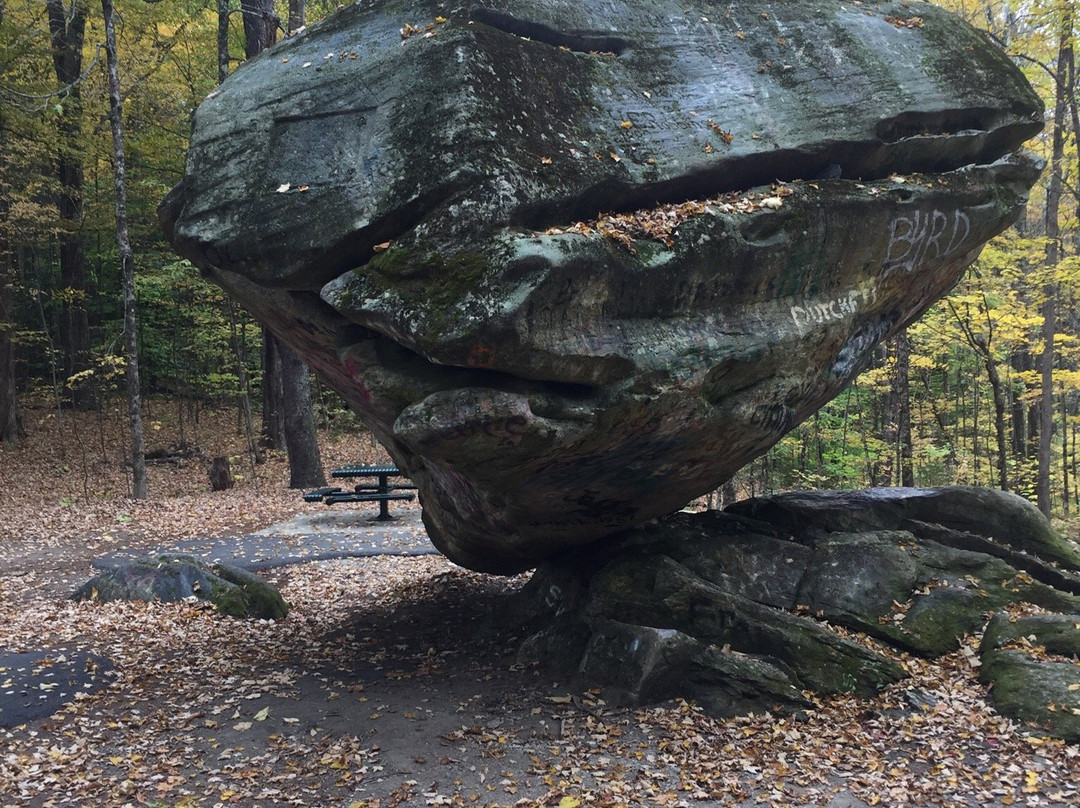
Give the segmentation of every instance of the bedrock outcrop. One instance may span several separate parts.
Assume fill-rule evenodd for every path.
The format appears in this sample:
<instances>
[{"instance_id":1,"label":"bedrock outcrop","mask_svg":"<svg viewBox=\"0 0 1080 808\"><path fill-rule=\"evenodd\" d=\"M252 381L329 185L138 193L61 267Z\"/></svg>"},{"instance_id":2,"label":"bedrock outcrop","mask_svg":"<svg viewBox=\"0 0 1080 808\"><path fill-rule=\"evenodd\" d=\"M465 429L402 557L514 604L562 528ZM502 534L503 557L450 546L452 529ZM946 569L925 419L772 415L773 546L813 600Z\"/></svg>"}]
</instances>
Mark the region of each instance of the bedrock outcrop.
<instances>
[{"instance_id":1,"label":"bedrock outcrop","mask_svg":"<svg viewBox=\"0 0 1080 808\"><path fill-rule=\"evenodd\" d=\"M1080 553L1076 544L1056 533L1033 505L1016 495L984 489L955 487L938 489L887 488L856 492L804 492L747 500L720 512L676 513L626 531L610 541L543 562L520 594L520 619L525 628L521 656L603 688L606 700L639 704L678 697L693 700L716 715L806 708L812 696L849 692L869 696L888 686L908 687L901 652L931 659L957 651L967 637L983 636L978 653L963 643L969 664L979 670L997 710L1042 732L1074 741L1080 737L1080 668Z\"/></svg>"},{"instance_id":2,"label":"bedrock outcrop","mask_svg":"<svg viewBox=\"0 0 1080 808\"><path fill-rule=\"evenodd\" d=\"M418 0L360 2L247 62L197 110L185 177L160 207L162 225L175 247L301 354L351 405L419 487L428 532L450 559L476 570L509 573L660 515L719 485L836 394L863 368L876 344L910 322L950 289L984 243L1016 219L1039 168L1015 150L1041 128L1042 105L1017 69L991 42L955 17L924 3L765 2L504 0L440 6Z\"/></svg>"}]
</instances>

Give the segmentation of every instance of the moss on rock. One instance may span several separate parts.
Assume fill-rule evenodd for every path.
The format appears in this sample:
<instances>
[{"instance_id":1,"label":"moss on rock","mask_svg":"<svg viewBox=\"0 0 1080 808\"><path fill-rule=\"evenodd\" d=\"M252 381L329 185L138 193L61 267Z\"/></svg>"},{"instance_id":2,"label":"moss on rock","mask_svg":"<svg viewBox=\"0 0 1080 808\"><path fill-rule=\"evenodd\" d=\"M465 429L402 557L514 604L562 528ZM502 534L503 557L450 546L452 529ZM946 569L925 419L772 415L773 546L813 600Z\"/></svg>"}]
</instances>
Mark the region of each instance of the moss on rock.
<instances>
[{"instance_id":1,"label":"moss on rock","mask_svg":"<svg viewBox=\"0 0 1080 808\"><path fill-rule=\"evenodd\" d=\"M101 573L82 586L72 595L72 599L105 602L117 600L134 600L174 602L194 597L207 602L217 611L235 618L282 619L288 614L288 606L275 587L247 570L225 564L207 564L190 555L166 554L130 563Z\"/></svg>"}]
</instances>

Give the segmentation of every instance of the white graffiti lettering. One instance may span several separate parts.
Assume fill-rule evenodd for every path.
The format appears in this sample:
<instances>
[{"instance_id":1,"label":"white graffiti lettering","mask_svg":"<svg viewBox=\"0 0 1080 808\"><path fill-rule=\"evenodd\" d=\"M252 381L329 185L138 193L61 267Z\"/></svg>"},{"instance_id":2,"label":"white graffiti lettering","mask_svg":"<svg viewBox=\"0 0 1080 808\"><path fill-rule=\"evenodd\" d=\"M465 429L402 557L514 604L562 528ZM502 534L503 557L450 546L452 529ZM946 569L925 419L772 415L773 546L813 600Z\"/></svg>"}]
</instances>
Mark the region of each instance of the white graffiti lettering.
<instances>
[{"instance_id":1,"label":"white graffiti lettering","mask_svg":"<svg viewBox=\"0 0 1080 808\"><path fill-rule=\"evenodd\" d=\"M873 286L866 286L850 290L846 294L830 299L805 301L803 305L792 305L789 310L793 321L800 331L804 332L815 325L819 325L852 317L861 307L876 300L878 290Z\"/></svg>"},{"instance_id":2,"label":"white graffiti lettering","mask_svg":"<svg viewBox=\"0 0 1080 808\"><path fill-rule=\"evenodd\" d=\"M552 609L559 605L562 599L562 590L558 585L552 584L544 601L547 608Z\"/></svg>"},{"instance_id":3,"label":"white graffiti lettering","mask_svg":"<svg viewBox=\"0 0 1080 808\"><path fill-rule=\"evenodd\" d=\"M910 215L896 217L891 224L889 242L883 266L887 275L897 271L912 272L926 260L944 258L958 251L970 234L971 228L970 219L964 211L956 210L951 217L937 209L931 212L916 211Z\"/></svg>"}]
</instances>

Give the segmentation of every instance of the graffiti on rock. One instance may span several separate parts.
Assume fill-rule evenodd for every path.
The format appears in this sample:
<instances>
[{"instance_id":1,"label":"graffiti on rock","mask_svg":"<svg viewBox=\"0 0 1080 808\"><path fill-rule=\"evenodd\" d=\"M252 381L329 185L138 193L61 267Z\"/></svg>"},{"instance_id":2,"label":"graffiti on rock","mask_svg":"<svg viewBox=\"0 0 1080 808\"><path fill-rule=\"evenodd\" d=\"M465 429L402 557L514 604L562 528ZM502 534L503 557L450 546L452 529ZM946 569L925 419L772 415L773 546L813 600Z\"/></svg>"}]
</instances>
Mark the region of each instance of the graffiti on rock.
<instances>
[{"instance_id":1,"label":"graffiti on rock","mask_svg":"<svg viewBox=\"0 0 1080 808\"><path fill-rule=\"evenodd\" d=\"M800 333L804 333L814 326L833 321L840 321L851 317L862 307L875 301L877 297L876 287L870 284L864 284L836 297L828 298L807 299L803 304L790 306L790 315Z\"/></svg>"},{"instance_id":2,"label":"graffiti on rock","mask_svg":"<svg viewBox=\"0 0 1080 808\"><path fill-rule=\"evenodd\" d=\"M958 252L971 232L971 223L968 214L962 210L956 210L950 215L934 208L931 212L917 210L910 214L894 218L890 227L890 236L883 267L886 276L899 271L910 273L923 264L926 259L942 259Z\"/></svg>"}]
</instances>

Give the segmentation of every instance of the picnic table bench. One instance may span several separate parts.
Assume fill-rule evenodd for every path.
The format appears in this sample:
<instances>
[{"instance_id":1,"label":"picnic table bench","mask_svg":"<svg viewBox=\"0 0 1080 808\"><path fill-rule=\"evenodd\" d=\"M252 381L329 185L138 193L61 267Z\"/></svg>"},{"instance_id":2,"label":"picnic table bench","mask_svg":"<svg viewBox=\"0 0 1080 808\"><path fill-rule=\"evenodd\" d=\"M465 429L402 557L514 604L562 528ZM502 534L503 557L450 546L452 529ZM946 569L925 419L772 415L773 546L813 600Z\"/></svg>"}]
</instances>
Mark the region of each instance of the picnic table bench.
<instances>
[{"instance_id":1,"label":"picnic table bench","mask_svg":"<svg viewBox=\"0 0 1080 808\"><path fill-rule=\"evenodd\" d=\"M416 490L416 486L409 484L390 485L390 478L405 476L395 465L349 465L331 471L331 478L370 478L378 481L356 484L350 492L338 487L328 487L320 488L304 494L304 500L310 502L322 501L329 505L352 502L378 502L380 507L378 520L383 521L392 519L388 506L390 501L412 501L416 495L407 492Z\"/></svg>"}]
</instances>

